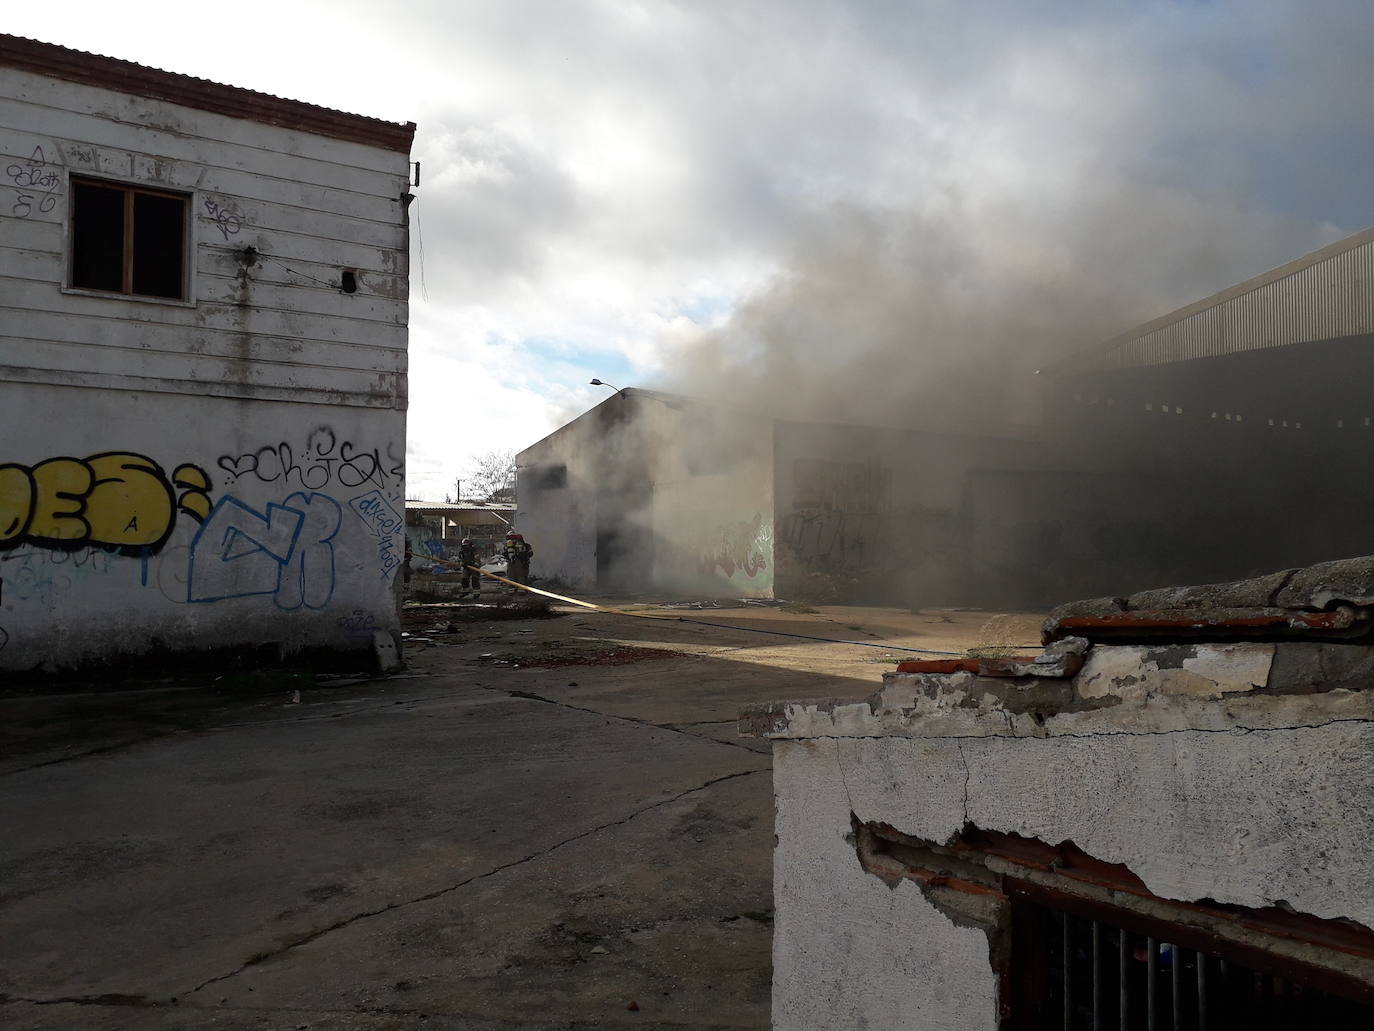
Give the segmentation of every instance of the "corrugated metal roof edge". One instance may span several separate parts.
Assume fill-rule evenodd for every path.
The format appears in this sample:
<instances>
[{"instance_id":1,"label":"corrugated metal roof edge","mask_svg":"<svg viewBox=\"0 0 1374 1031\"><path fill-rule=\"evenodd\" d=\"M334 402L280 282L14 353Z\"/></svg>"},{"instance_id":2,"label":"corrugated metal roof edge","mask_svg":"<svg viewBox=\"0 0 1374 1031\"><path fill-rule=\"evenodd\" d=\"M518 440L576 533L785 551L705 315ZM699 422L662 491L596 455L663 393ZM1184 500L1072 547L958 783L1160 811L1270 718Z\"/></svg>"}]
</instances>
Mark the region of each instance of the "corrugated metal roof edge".
<instances>
[{"instance_id":1,"label":"corrugated metal roof edge","mask_svg":"<svg viewBox=\"0 0 1374 1031\"><path fill-rule=\"evenodd\" d=\"M1042 367L1041 374L1067 374L1086 359L1099 359L1091 364L1094 368L1101 364L1101 359L1114 350L1166 327L1282 280L1320 263L1374 241L1374 226L1327 245L1299 258L1149 321L1121 334L1077 351Z\"/></svg>"},{"instance_id":2,"label":"corrugated metal roof edge","mask_svg":"<svg viewBox=\"0 0 1374 1031\"><path fill-rule=\"evenodd\" d=\"M435 510L452 511L513 511L517 508L513 503L464 502L455 503L434 502L408 499L403 503L406 509L437 511Z\"/></svg>"},{"instance_id":3,"label":"corrugated metal roof edge","mask_svg":"<svg viewBox=\"0 0 1374 1031\"><path fill-rule=\"evenodd\" d=\"M0 33L0 65L61 79L165 101L183 106L408 154L417 128L414 122L397 123L369 116L359 115L153 67L6 33Z\"/></svg>"}]
</instances>

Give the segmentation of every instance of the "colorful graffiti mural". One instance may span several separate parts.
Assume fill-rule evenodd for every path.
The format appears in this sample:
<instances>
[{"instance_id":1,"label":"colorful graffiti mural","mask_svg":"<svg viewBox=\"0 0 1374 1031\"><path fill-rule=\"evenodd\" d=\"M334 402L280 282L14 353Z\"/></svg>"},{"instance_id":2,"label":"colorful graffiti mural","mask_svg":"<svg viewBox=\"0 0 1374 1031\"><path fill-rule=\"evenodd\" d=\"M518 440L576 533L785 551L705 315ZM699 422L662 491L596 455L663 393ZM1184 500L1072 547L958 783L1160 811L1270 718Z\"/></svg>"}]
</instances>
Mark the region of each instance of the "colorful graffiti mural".
<instances>
[{"instance_id":1,"label":"colorful graffiti mural","mask_svg":"<svg viewBox=\"0 0 1374 1031\"><path fill-rule=\"evenodd\" d=\"M182 464L169 477L151 457L125 452L106 452L83 458L54 457L32 466L9 463L0 465L0 549L28 543L54 548L109 546L129 555L156 552L170 537L179 511L200 522L211 510L209 477L196 465Z\"/></svg>"},{"instance_id":2,"label":"colorful graffiti mural","mask_svg":"<svg viewBox=\"0 0 1374 1031\"><path fill-rule=\"evenodd\" d=\"M150 639L174 639L178 648L237 641L239 620L258 619L269 613L292 614L289 625L279 618L283 642L366 640L386 626L391 584L405 560L401 469L389 446L364 452L319 426L298 458L279 448L280 468L272 469L264 451L233 476L212 464L164 464L133 450L68 455L23 455L37 462L0 461L0 600L7 637L5 662L26 667L45 661L55 632L68 615L110 612L96 624L111 651L140 649ZM202 610L173 615L168 604ZM327 611L323 624L311 617ZM307 485L328 480L322 490Z\"/></svg>"}]
</instances>

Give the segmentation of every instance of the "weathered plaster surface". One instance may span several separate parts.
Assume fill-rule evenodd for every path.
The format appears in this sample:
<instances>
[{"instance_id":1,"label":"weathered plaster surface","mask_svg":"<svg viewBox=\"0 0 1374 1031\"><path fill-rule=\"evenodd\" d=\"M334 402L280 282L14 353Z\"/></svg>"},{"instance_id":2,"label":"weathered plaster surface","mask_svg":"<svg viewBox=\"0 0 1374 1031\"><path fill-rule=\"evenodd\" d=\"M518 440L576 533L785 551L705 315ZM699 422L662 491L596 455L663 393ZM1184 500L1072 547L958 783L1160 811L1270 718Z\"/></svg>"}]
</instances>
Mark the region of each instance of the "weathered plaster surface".
<instances>
[{"instance_id":1,"label":"weathered plaster surface","mask_svg":"<svg viewBox=\"0 0 1374 1031\"><path fill-rule=\"evenodd\" d=\"M861 868L850 836L850 805L839 771L837 742L830 740L779 743L775 751L775 785L779 844L775 854L775 904L773 1027L779 1031L911 1029L925 1031L967 1031L996 1028L995 981L987 957L987 939L980 930L957 926L925 899L915 885L903 881L893 889Z\"/></svg>"},{"instance_id":2,"label":"weathered plaster surface","mask_svg":"<svg viewBox=\"0 0 1374 1031\"><path fill-rule=\"evenodd\" d=\"M944 842L969 821L981 829L1014 833L1052 843L1071 841L1101 861L1127 864L1156 895L1186 901L1205 898L1257 908L1285 902L1299 911L1327 918L1348 917L1374 929L1374 868L1367 856L1374 839L1374 814L1365 803L1374 780L1374 723L1361 722L1284 731L1237 732L1223 735L1194 732L1042 740L978 739L974 740L856 739L836 741L838 767L827 772L845 785L859 819L886 823L909 836Z\"/></svg>"},{"instance_id":3,"label":"weathered plaster surface","mask_svg":"<svg viewBox=\"0 0 1374 1031\"><path fill-rule=\"evenodd\" d=\"M1077 690L1085 698L1119 697L1123 699L1142 698L1154 692L1215 698L1227 693L1248 691L1266 685L1274 655L1274 645L1241 643L1220 645L1126 646L1093 649L1077 679Z\"/></svg>"},{"instance_id":4,"label":"weathered plaster surface","mask_svg":"<svg viewBox=\"0 0 1374 1031\"><path fill-rule=\"evenodd\" d=\"M1374 808L1374 713L1366 684L1348 676L1343 688L1307 693L1312 669L1363 670L1367 649L1353 645L1342 659L1305 645L1278 665L1272 645L1248 644L1162 648L1103 647L1073 683L1058 681L1063 710L1037 711L1025 701L1052 697L1041 680L1004 680L967 673L890 675L878 697L859 705L781 705L748 716L754 729L774 738L779 842L776 857L775 1019L779 1028L864 1027L993 1028L997 992L985 936L951 924L907 881L890 891L881 879L862 871L850 836L853 818L923 841L947 842L967 826L1019 835L1055 845L1068 841L1102 862L1124 864L1162 899L1282 908L1323 918L1350 920L1374 930Z\"/></svg>"},{"instance_id":5,"label":"weathered plaster surface","mask_svg":"<svg viewBox=\"0 0 1374 1031\"><path fill-rule=\"evenodd\" d=\"M887 674L881 690L866 702L842 704L782 703L746 714L746 731L773 738L905 736L920 737L1051 737L1105 734L1151 734L1187 730L1222 732L1316 726L1338 721L1374 719L1374 691L1367 690L1371 648L1294 642L1277 645L1260 643L1093 647L1082 670L1073 678L998 678L963 672L951 674ZM1339 688L1320 683L1338 677Z\"/></svg>"}]
</instances>

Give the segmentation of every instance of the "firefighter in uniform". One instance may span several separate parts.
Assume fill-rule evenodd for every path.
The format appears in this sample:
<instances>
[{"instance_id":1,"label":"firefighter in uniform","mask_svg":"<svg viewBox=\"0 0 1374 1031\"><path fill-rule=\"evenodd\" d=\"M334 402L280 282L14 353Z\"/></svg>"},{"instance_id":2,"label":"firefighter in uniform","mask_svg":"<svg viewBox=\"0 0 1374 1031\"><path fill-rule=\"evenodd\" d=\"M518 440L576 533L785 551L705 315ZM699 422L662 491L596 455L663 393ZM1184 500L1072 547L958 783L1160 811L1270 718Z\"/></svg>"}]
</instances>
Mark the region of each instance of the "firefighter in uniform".
<instances>
[{"instance_id":1,"label":"firefighter in uniform","mask_svg":"<svg viewBox=\"0 0 1374 1031\"><path fill-rule=\"evenodd\" d=\"M507 533L505 542L504 551L507 561L507 578L519 584L528 585L529 579L530 560L533 554L533 549L524 539L522 535L512 530Z\"/></svg>"},{"instance_id":2,"label":"firefighter in uniform","mask_svg":"<svg viewBox=\"0 0 1374 1031\"><path fill-rule=\"evenodd\" d=\"M480 595L480 586L481 576L475 569L479 565L476 547L471 539L464 537L461 542L458 552L458 561L464 565L461 587L464 594L470 589L476 597Z\"/></svg>"}]
</instances>

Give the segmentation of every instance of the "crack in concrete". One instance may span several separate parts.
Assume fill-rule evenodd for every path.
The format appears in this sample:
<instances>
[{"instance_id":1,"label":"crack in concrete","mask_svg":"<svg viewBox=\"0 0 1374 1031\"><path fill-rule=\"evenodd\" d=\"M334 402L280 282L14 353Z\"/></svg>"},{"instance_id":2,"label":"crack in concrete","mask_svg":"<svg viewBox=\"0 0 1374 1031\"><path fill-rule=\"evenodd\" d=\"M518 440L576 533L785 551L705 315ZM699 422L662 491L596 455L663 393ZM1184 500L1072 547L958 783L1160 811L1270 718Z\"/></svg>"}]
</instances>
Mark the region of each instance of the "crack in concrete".
<instances>
[{"instance_id":1,"label":"crack in concrete","mask_svg":"<svg viewBox=\"0 0 1374 1031\"><path fill-rule=\"evenodd\" d=\"M836 759L836 765L849 805L849 810L852 816L856 816L854 803L852 793L848 784L842 756L840 750L840 739L835 739L836 743L835 755Z\"/></svg>"},{"instance_id":2,"label":"crack in concrete","mask_svg":"<svg viewBox=\"0 0 1374 1031\"><path fill-rule=\"evenodd\" d=\"M195 727L178 727L168 730L154 731L142 736L89 749L75 754L51 757L28 765L0 771L1 778L51 766L114 753L177 737L203 735L222 731L326 721L393 709L427 700L429 696L423 695L328 713L314 713Z\"/></svg>"},{"instance_id":3,"label":"crack in concrete","mask_svg":"<svg viewBox=\"0 0 1374 1031\"><path fill-rule=\"evenodd\" d=\"M10 995L0 992L0 1005L23 1004L38 1006L65 1005L92 1006L105 1006L123 1008L158 1008L176 1004L174 1000L163 1001L151 1000L144 996L119 993L107 993L79 996L63 996L51 998L38 998Z\"/></svg>"},{"instance_id":4,"label":"crack in concrete","mask_svg":"<svg viewBox=\"0 0 1374 1031\"><path fill-rule=\"evenodd\" d=\"M723 740L681 729L684 726L703 725L707 723L692 724L657 723L640 718L609 713L589 707L585 707L523 690L474 685L485 691L507 695L512 698L540 702L578 712L648 728L667 731L697 740L739 749L755 754L761 754L743 743ZM721 723L736 723L738 720L726 720Z\"/></svg>"},{"instance_id":5,"label":"crack in concrete","mask_svg":"<svg viewBox=\"0 0 1374 1031\"><path fill-rule=\"evenodd\" d=\"M277 958L286 953L356 923L419 903L430 901L452 893L477 882L549 855L565 846L612 828L624 825L644 814L724 782L761 773L771 773L771 764L766 767L741 771L717 777L641 808L623 817L588 829L522 857L473 875L457 883L405 900L391 903L376 909L364 911L308 933L269 952L259 954L246 961L233 971L210 978L183 993L192 996L209 986L232 978L250 968Z\"/></svg>"},{"instance_id":6,"label":"crack in concrete","mask_svg":"<svg viewBox=\"0 0 1374 1031\"><path fill-rule=\"evenodd\" d=\"M1184 733L1229 734L1275 733L1307 729L1315 730L1341 724L1359 724L1374 725L1374 717L1343 717L1315 723L1275 726L1238 726L1223 728L1184 727L1164 730L1148 731L1107 730L1082 733L1074 732L1060 732L1029 736L1009 735L999 733L979 734L907 734L901 733L808 735L797 737L769 736L772 741L853 740L951 740L955 742L1010 738L1018 742L1051 741L1061 739L1081 739L1101 737L1138 737L1165 736Z\"/></svg>"},{"instance_id":7,"label":"crack in concrete","mask_svg":"<svg viewBox=\"0 0 1374 1031\"><path fill-rule=\"evenodd\" d=\"M964 779L962 791L963 826L968 826L970 822L969 809L971 772L971 768L964 750L962 741L958 741L956 745L961 761L964 767Z\"/></svg>"},{"instance_id":8,"label":"crack in concrete","mask_svg":"<svg viewBox=\"0 0 1374 1031\"><path fill-rule=\"evenodd\" d=\"M486 1026L520 1029L545 1028L597 1030L613 1023L643 1027L642 1019L636 1016L628 1016L622 1020L600 1018L594 1021L550 1019L533 1025L528 1019L517 1019L472 1011L436 1009L432 1007L376 1006L259 1006L240 1004L226 1005L183 1002L176 998L140 1001L104 995L56 997L48 999L0 994L0 1005L62 1006L67 1005L91 1007L102 1006L119 1009L133 1008L182 1011L200 1013L289 1014L305 1017L317 1016L372 1016L479 1020ZM738 1025L708 1025L655 1018L655 1026L692 1028L701 1031L738 1031Z\"/></svg>"},{"instance_id":9,"label":"crack in concrete","mask_svg":"<svg viewBox=\"0 0 1374 1031\"><path fill-rule=\"evenodd\" d=\"M1284 589L1288 587L1302 569L1296 568L1289 570L1282 580L1271 592L1266 600L1269 607L1278 607L1277 599Z\"/></svg>"},{"instance_id":10,"label":"crack in concrete","mask_svg":"<svg viewBox=\"0 0 1374 1031\"><path fill-rule=\"evenodd\" d=\"M5 777L51 766L130 749L140 745L192 732L184 730L174 730L102 746L71 755L54 757L10 770L0 771L0 777Z\"/></svg>"}]
</instances>

